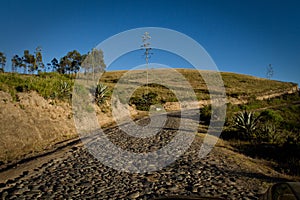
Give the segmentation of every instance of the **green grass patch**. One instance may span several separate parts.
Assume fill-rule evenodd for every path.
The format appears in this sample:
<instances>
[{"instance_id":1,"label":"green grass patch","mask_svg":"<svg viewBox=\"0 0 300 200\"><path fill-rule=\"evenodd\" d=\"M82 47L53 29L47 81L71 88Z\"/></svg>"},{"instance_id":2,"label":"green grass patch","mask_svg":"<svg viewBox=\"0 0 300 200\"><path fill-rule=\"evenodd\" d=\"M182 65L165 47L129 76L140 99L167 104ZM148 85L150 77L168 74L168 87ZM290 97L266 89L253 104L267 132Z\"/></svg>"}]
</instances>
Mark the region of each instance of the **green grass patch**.
<instances>
[{"instance_id":1,"label":"green grass patch","mask_svg":"<svg viewBox=\"0 0 300 200\"><path fill-rule=\"evenodd\" d=\"M70 97L73 85L73 80L66 75L62 75L57 73L42 73L38 75L26 75L14 73L0 73L0 90L10 93L13 99L16 101L18 100L17 93L20 92L24 92L35 91L46 99L53 98L59 98L64 99Z\"/></svg>"}]
</instances>

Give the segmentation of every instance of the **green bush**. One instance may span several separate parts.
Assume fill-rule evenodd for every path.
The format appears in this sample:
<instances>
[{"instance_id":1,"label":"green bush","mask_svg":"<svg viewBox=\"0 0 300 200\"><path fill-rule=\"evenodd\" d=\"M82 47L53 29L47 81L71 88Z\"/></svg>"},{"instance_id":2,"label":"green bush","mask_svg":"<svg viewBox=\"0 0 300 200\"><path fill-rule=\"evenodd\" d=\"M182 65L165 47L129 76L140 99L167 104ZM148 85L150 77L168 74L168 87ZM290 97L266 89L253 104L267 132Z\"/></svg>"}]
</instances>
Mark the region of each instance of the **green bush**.
<instances>
[{"instance_id":1,"label":"green bush","mask_svg":"<svg viewBox=\"0 0 300 200\"><path fill-rule=\"evenodd\" d=\"M26 75L14 73L4 73L0 75L0 90L10 93L13 99L16 100L16 96L17 92L24 92L35 91L45 98L60 98L67 94L66 89L71 87L72 89L73 83L72 79L67 76L56 73L41 73L38 75ZM68 98L62 98L65 99L69 99L71 92L68 92ZM67 82L65 84L61 82Z\"/></svg>"},{"instance_id":2,"label":"green bush","mask_svg":"<svg viewBox=\"0 0 300 200\"><path fill-rule=\"evenodd\" d=\"M211 105L204 105L204 107L200 108L200 119L203 123L204 121L204 124L209 125L211 118L212 110Z\"/></svg>"},{"instance_id":3,"label":"green bush","mask_svg":"<svg viewBox=\"0 0 300 200\"><path fill-rule=\"evenodd\" d=\"M225 140L239 140L241 137L242 139L242 137L241 133L236 130L233 126L227 126L226 128L225 126L220 136L220 138L224 139Z\"/></svg>"},{"instance_id":4,"label":"green bush","mask_svg":"<svg viewBox=\"0 0 300 200\"><path fill-rule=\"evenodd\" d=\"M265 110L260 113L261 118L260 121L259 130L257 133L257 139L261 142L268 142L273 144L277 143L276 144L282 143L283 139L281 132L279 130L280 124L283 120L282 116L277 112L273 110L268 110L270 109L266 110Z\"/></svg>"},{"instance_id":5,"label":"green bush","mask_svg":"<svg viewBox=\"0 0 300 200\"><path fill-rule=\"evenodd\" d=\"M267 121L274 123L274 124L278 124L282 122L283 121L283 117L279 114L281 113L275 112L277 111L267 109L267 110L262 111L261 114L262 120L265 122L269 122Z\"/></svg>"},{"instance_id":6,"label":"green bush","mask_svg":"<svg viewBox=\"0 0 300 200\"><path fill-rule=\"evenodd\" d=\"M257 139L261 142L267 142L273 144L277 144L282 140L282 136L278 130L275 124L271 122L266 122L268 123L263 123L260 127L259 132L258 130L258 135Z\"/></svg>"},{"instance_id":7,"label":"green bush","mask_svg":"<svg viewBox=\"0 0 300 200\"><path fill-rule=\"evenodd\" d=\"M150 110L150 106L159 103L159 101L157 99L157 94L153 92L149 92L149 93L144 94L140 97L134 97L130 98L130 103L131 105L134 104L138 110L144 111L148 111Z\"/></svg>"}]
</instances>

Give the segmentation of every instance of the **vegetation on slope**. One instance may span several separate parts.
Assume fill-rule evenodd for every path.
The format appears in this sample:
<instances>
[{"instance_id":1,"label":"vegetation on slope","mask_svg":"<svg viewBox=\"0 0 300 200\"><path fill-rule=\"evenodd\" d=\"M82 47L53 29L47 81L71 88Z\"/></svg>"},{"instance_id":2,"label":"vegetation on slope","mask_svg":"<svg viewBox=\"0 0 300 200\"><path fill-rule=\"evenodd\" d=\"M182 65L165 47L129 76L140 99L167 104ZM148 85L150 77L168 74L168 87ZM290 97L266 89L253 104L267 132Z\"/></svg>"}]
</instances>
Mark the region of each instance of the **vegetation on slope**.
<instances>
[{"instance_id":1,"label":"vegetation on slope","mask_svg":"<svg viewBox=\"0 0 300 200\"><path fill-rule=\"evenodd\" d=\"M40 73L37 75L26 75L14 73L0 73L0 90L6 92L10 93L13 99L17 101L18 100L17 93L20 92L24 92L35 91L39 94L46 99L57 98L65 100L69 100L68 98L72 91L73 81L70 75L64 75L56 73Z\"/></svg>"},{"instance_id":2,"label":"vegetation on slope","mask_svg":"<svg viewBox=\"0 0 300 200\"><path fill-rule=\"evenodd\" d=\"M62 94L67 92L65 92L62 85L68 85L71 92L74 81L74 76L70 75L54 73L40 73L37 75L27 75L12 73L0 73L0 90L8 92L15 98L17 92L37 91L42 96L47 99L52 98L60 98L67 99L65 95ZM239 99L250 99L254 97L287 91L296 86L296 84L264 79L245 75L223 72L221 73L226 91L227 96ZM189 82L193 88L198 99L201 100L209 99L209 93L203 79L199 73L195 73L195 70L187 69L177 69ZM177 100L176 96L166 87L155 84L149 84L148 86L149 92L157 93L158 102L162 103L178 101ZM105 72L102 76L100 81L107 86L111 92L121 76L127 71L114 71L112 72ZM146 86L142 86L135 91L132 97L141 97L145 90ZM168 70L161 70L161 73L165 73L168 77ZM140 76L141 71L136 71L136 76ZM202 71L203 74L210 73L206 71ZM178 84L180 87L180 82Z\"/></svg>"},{"instance_id":3,"label":"vegetation on slope","mask_svg":"<svg viewBox=\"0 0 300 200\"><path fill-rule=\"evenodd\" d=\"M228 140L231 145L238 151L254 157L264 158L275 162L280 169L287 173L295 174L299 175L300 164L299 157L299 132L300 110L299 103L300 99L298 93L293 95L281 95L291 90L295 90L297 85L293 83L287 83L238 74L221 72L227 96L232 103L228 103L226 126L222 134L223 139ZM74 80L75 76L55 73L40 73L36 75L25 75L13 73L0 73L0 91L9 92L14 102L19 102L19 93L26 93L30 91L35 91L40 95L46 99L60 100L70 102L72 95ZM131 98L130 103L135 105L138 109L143 110L149 109L149 103L153 104L171 102L176 102L177 98L168 88L157 84L149 84L147 88L148 94L145 95L146 86L144 85L136 90ZM113 72L105 72L99 82L98 88L91 91L98 91L95 101L100 107L104 102L102 98L110 99L114 87L120 78L127 71L117 71ZM198 100L206 100L210 98L204 81L200 74L190 69L176 69L189 81L195 92ZM258 123L254 125L255 129L245 132L240 128L233 126L235 122L237 114L242 111L247 112L245 116L252 112L254 120L257 116L264 115ZM206 106L201 109L203 123L209 124L210 114L210 107ZM258 100L257 97L272 95L279 94L279 98L266 98L266 100ZM161 72L168 76L168 70L161 70ZM138 77L142 71L133 71ZM178 87L180 87L180 81L178 81ZM203 74L210 72L203 71ZM147 99L146 103L143 99Z\"/></svg>"},{"instance_id":4,"label":"vegetation on slope","mask_svg":"<svg viewBox=\"0 0 300 200\"><path fill-rule=\"evenodd\" d=\"M232 98L248 100L259 96L277 93L283 93L297 86L297 84L277 81L271 80L245 75L226 72L221 72L226 92L227 97ZM190 69L175 69L185 77L193 88L198 100L206 100L210 98L209 93L207 89L206 84L201 75L205 75L211 72L207 71L202 71L201 74L194 70ZM149 92L157 93L158 102L162 103L167 102L172 102L177 101L176 97L168 88L154 84L149 84L148 86ZM100 81L106 84L112 89L118 81L127 71L114 71L112 72L105 72L102 77ZM146 85L136 90L132 97L141 97L146 89ZM144 71L133 71L137 76L141 76ZM167 78L168 75L168 70L160 69L161 73L164 73ZM150 69L148 74L152 74ZM156 71L158 69L151 69ZM180 85L180 82L177 84Z\"/></svg>"},{"instance_id":5,"label":"vegetation on slope","mask_svg":"<svg viewBox=\"0 0 300 200\"><path fill-rule=\"evenodd\" d=\"M226 126L221 136L223 139L228 140L235 149L240 152L253 157L269 160L274 162L274 167L283 172L294 175L300 175L300 127L299 123L300 119L300 97L298 92L293 94L286 94L276 98L261 101L259 100L253 100L243 105L228 105L227 114ZM244 118L251 129L246 131L238 125L241 113L255 116L251 119Z\"/></svg>"}]
</instances>

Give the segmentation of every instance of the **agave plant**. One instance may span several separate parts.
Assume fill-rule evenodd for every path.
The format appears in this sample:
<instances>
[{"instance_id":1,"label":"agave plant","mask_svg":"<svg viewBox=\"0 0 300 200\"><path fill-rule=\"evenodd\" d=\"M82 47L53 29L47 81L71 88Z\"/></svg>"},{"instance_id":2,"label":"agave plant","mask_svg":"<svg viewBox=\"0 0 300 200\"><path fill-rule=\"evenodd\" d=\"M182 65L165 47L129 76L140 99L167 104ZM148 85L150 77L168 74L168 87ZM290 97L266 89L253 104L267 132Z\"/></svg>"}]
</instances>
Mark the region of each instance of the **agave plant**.
<instances>
[{"instance_id":1,"label":"agave plant","mask_svg":"<svg viewBox=\"0 0 300 200\"><path fill-rule=\"evenodd\" d=\"M100 106L104 101L108 92L108 87L105 85L101 83L99 84L97 84L95 92L95 101L98 106Z\"/></svg>"},{"instance_id":2,"label":"agave plant","mask_svg":"<svg viewBox=\"0 0 300 200\"><path fill-rule=\"evenodd\" d=\"M246 111L244 111L236 114L234 122L235 127L240 131L245 134L246 139L247 138L251 138L255 136L254 133L258 126L260 115L258 116L255 115L255 113Z\"/></svg>"},{"instance_id":3,"label":"agave plant","mask_svg":"<svg viewBox=\"0 0 300 200\"><path fill-rule=\"evenodd\" d=\"M57 88L58 92L58 97L63 99L64 98L70 98L72 89L72 85L68 82L61 80L59 83Z\"/></svg>"},{"instance_id":4,"label":"agave plant","mask_svg":"<svg viewBox=\"0 0 300 200\"><path fill-rule=\"evenodd\" d=\"M269 142L273 143L273 141L275 141L277 136L277 132L276 127L273 123L261 121L262 122L264 122L259 125L259 130L257 132L257 138L265 142Z\"/></svg>"}]
</instances>

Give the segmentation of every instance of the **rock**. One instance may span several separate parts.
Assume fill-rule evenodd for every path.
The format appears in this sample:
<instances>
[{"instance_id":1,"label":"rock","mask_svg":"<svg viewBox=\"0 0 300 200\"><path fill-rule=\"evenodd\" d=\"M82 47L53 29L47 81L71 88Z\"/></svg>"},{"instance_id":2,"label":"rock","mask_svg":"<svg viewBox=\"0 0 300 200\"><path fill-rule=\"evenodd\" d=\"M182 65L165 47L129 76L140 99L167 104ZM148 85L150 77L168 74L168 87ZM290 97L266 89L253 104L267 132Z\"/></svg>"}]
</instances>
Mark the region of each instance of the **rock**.
<instances>
[{"instance_id":1,"label":"rock","mask_svg":"<svg viewBox=\"0 0 300 200\"><path fill-rule=\"evenodd\" d=\"M159 177L158 177L154 175L149 175L146 177L147 181L151 182L155 183L153 182L158 182L159 181Z\"/></svg>"},{"instance_id":2,"label":"rock","mask_svg":"<svg viewBox=\"0 0 300 200\"><path fill-rule=\"evenodd\" d=\"M176 186L169 187L168 190L172 192L174 192L178 191L179 188L175 185Z\"/></svg>"},{"instance_id":3,"label":"rock","mask_svg":"<svg viewBox=\"0 0 300 200\"><path fill-rule=\"evenodd\" d=\"M193 193L197 193L198 192L198 188L196 187L192 187L192 191Z\"/></svg>"},{"instance_id":4,"label":"rock","mask_svg":"<svg viewBox=\"0 0 300 200\"><path fill-rule=\"evenodd\" d=\"M2 199L6 199L7 195L8 197L8 192L6 191L5 190L2 194Z\"/></svg>"},{"instance_id":5,"label":"rock","mask_svg":"<svg viewBox=\"0 0 300 200\"><path fill-rule=\"evenodd\" d=\"M236 182L235 178L232 177L228 179L231 181L232 182Z\"/></svg>"},{"instance_id":6,"label":"rock","mask_svg":"<svg viewBox=\"0 0 300 200\"><path fill-rule=\"evenodd\" d=\"M135 199L139 197L140 195L140 193L139 192L135 192L131 194L128 196L130 199Z\"/></svg>"}]
</instances>

